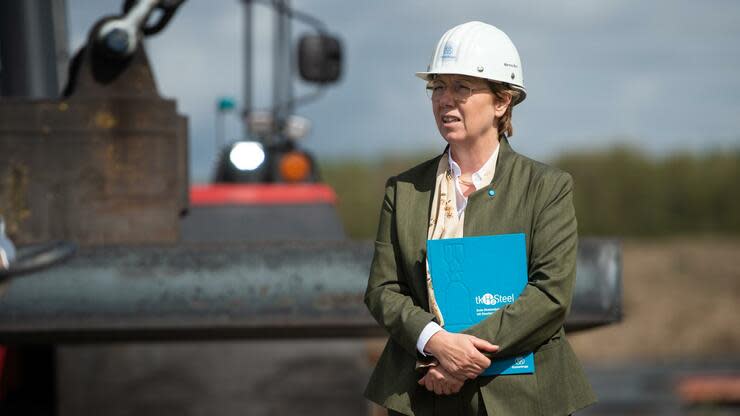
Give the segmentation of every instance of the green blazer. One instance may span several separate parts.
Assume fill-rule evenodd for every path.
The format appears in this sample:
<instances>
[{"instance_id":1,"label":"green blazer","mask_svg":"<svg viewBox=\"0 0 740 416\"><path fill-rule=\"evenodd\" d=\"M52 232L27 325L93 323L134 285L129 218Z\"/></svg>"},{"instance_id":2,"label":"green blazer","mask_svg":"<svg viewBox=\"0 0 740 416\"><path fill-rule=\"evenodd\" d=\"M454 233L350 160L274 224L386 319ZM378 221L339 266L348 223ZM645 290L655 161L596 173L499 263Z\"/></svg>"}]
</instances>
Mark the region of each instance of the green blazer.
<instances>
[{"instance_id":1,"label":"green blazer","mask_svg":"<svg viewBox=\"0 0 740 416\"><path fill-rule=\"evenodd\" d=\"M499 357L508 357L534 352L535 374L480 377L465 383L478 383L488 414L503 415L567 415L596 401L575 354L564 336L563 323L569 310L574 286L577 245L577 226L572 199L572 179L569 174L517 154L504 137L501 142L495 175L490 185L470 194L466 208L464 236L473 236L516 233L525 233L528 264L528 284L516 302L499 310L465 332L500 346ZM366 388L365 396L372 401L403 414L414 415L430 415L433 394L417 384L420 376L414 369L417 358L416 342L422 330L435 317L429 312L425 273L426 239L437 166L441 155L387 180L365 301L373 317L391 335ZM495 190L495 196L488 196L491 189Z\"/></svg>"}]
</instances>

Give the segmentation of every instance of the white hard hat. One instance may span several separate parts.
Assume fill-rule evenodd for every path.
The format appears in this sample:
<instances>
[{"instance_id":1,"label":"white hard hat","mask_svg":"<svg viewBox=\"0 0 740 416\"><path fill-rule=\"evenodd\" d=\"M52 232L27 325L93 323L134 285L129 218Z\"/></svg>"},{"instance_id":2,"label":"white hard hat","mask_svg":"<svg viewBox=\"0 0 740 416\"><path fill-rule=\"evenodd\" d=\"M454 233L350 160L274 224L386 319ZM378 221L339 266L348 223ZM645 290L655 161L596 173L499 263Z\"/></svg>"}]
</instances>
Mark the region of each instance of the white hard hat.
<instances>
[{"instance_id":1,"label":"white hard hat","mask_svg":"<svg viewBox=\"0 0 740 416\"><path fill-rule=\"evenodd\" d=\"M516 48L509 38L504 32L493 26L479 21L472 21L454 27L446 32L439 41L426 72L416 72L417 76L428 81L438 74L457 74L471 76L508 84L512 87L521 91L521 95L515 104L523 101L526 96L520 58Z\"/></svg>"}]
</instances>

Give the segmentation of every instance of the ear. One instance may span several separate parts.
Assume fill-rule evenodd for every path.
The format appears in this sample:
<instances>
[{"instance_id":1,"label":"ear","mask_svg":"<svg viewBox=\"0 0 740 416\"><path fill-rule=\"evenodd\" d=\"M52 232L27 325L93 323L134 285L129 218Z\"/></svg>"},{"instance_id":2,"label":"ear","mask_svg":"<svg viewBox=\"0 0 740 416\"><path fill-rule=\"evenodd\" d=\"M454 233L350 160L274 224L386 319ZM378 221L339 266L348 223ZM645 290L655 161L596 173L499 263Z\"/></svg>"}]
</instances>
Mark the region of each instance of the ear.
<instances>
[{"instance_id":1,"label":"ear","mask_svg":"<svg viewBox=\"0 0 740 416\"><path fill-rule=\"evenodd\" d=\"M494 114L497 119L503 116L509 106L511 105L512 97L509 93L501 93L500 96L494 93Z\"/></svg>"}]
</instances>

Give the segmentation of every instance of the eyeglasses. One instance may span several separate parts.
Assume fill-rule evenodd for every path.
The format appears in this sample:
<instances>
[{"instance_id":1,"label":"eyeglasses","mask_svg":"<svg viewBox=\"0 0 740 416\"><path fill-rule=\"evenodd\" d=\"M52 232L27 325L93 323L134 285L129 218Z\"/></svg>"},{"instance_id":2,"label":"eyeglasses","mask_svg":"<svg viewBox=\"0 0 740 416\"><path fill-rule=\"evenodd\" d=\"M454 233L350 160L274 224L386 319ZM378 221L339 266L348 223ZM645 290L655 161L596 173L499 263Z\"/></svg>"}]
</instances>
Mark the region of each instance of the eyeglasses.
<instances>
[{"instance_id":1,"label":"eyeglasses","mask_svg":"<svg viewBox=\"0 0 740 416\"><path fill-rule=\"evenodd\" d=\"M452 96L455 101L463 102L470 98L474 91L489 90L487 87L477 88L473 88L458 81L454 81L450 86L452 90ZM442 82L430 82L426 87L427 95L433 100L438 100L443 96L445 91L448 87Z\"/></svg>"}]
</instances>

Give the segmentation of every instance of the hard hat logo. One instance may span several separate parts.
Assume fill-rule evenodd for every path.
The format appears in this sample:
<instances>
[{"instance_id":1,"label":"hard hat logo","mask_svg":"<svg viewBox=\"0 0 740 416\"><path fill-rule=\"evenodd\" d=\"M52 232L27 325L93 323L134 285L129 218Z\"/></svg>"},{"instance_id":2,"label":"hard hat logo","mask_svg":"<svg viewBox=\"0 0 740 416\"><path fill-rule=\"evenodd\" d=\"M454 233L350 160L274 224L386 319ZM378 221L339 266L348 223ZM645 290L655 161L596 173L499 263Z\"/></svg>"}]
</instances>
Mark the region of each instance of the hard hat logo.
<instances>
[{"instance_id":1,"label":"hard hat logo","mask_svg":"<svg viewBox=\"0 0 740 416\"><path fill-rule=\"evenodd\" d=\"M443 60L455 59L456 57L454 53L454 46L448 43L444 46L443 53L441 57L442 61Z\"/></svg>"},{"instance_id":2,"label":"hard hat logo","mask_svg":"<svg viewBox=\"0 0 740 416\"><path fill-rule=\"evenodd\" d=\"M520 58L515 46L504 32L493 26L482 22L474 21L456 26L446 32L441 38L438 43L426 72L417 72L417 76L428 81L438 74L457 74L486 79L491 81L505 83L521 92L515 104L522 101L526 95L526 90L524 84Z\"/></svg>"}]
</instances>

